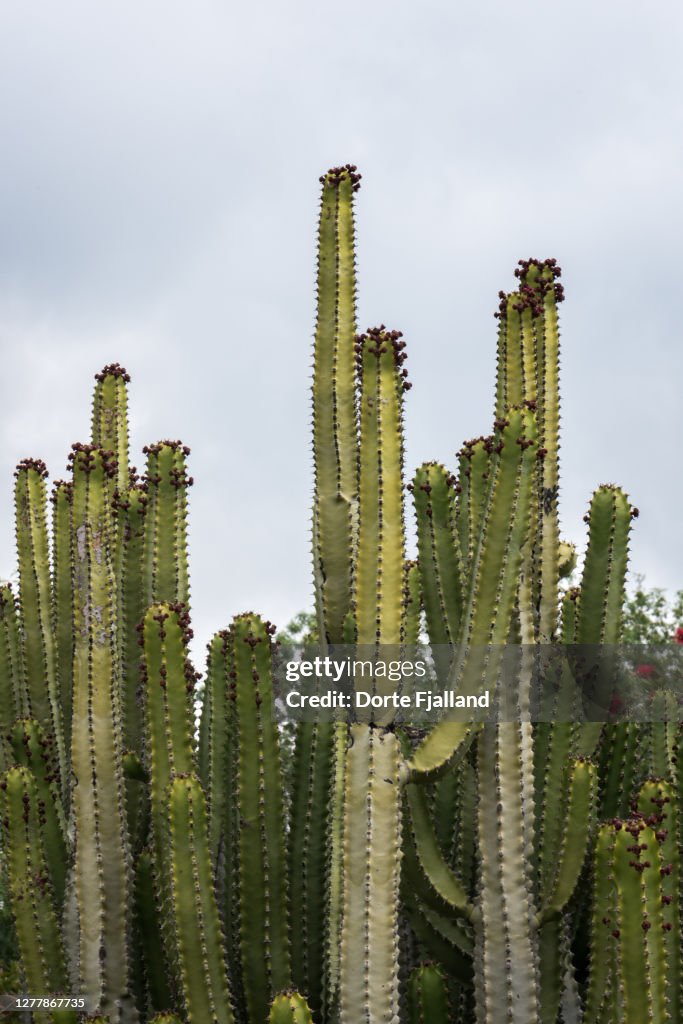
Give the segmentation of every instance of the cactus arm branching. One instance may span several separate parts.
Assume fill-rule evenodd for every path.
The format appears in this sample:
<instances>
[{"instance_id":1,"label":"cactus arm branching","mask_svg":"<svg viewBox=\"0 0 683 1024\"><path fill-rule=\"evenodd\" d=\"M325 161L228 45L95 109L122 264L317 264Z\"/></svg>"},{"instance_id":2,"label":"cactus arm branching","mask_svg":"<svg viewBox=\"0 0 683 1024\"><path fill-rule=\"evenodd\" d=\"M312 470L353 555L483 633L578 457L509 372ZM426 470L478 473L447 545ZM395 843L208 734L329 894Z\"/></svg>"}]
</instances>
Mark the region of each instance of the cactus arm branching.
<instances>
[{"instance_id":1,"label":"cactus arm branching","mask_svg":"<svg viewBox=\"0 0 683 1024\"><path fill-rule=\"evenodd\" d=\"M428 954L441 964L453 978L470 985L472 980L472 960L471 953L465 953L462 948L462 933L455 922L449 918L445 918L432 908L424 905L414 893L406 893L403 903L410 922L411 928Z\"/></svg>"},{"instance_id":2,"label":"cactus arm branching","mask_svg":"<svg viewBox=\"0 0 683 1024\"><path fill-rule=\"evenodd\" d=\"M409 808L404 818L401 878L403 907L412 929L427 954L445 967L452 976L469 985L472 978L472 964L473 942L472 929L466 918L455 916L452 909L441 897L428 879L418 857L409 818Z\"/></svg>"},{"instance_id":3,"label":"cactus arm branching","mask_svg":"<svg viewBox=\"0 0 683 1024\"><path fill-rule=\"evenodd\" d=\"M181 992L188 1024L235 1024L227 975L223 956L223 937L216 899L208 842L206 803L202 788L196 774L173 776L168 792L168 817L170 887L173 910L172 919L181 985Z\"/></svg>"},{"instance_id":4,"label":"cactus arm branching","mask_svg":"<svg viewBox=\"0 0 683 1024\"><path fill-rule=\"evenodd\" d=\"M537 457L535 416L529 409L510 409L506 421L500 421L490 473L490 487L478 541L473 558L472 578L461 630L462 653L456 667L456 674L477 692L483 687L483 679L476 667L482 663L482 650L485 645L501 645L508 640L524 544L529 531L532 488ZM444 721L433 728L414 753L407 766L409 772L427 773L435 771L450 761L471 734L472 726L465 723Z\"/></svg>"},{"instance_id":5,"label":"cactus arm branching","mask_svg":"<svg viewBox=\"0 0 683 1024\"><path fill-rule=\"evenodd\" d=\"M473 950L473 932L469 922L465 916L456 916L452 908L439 894L428 878L420 861L415 845L413 833L405 815L403 833L401 879L402 883L402 898L409 912L412 924L415 931L415 920L418 916L424 922L428 932L438 933L441 942L456 946L458 950L471 958ZM432 948L431 953L439 958Z\"/></svg>"},{"instance_id":6,"label":"cactus arm branching","mask_svg":"<svg viewBox=\"0 0 683 1024\"><path fill-rule=\"evenodd\" d=\"M467 722L442 722L435 726L423 740L403 766L401 776L403 781L424 776L435 776L458 759L471 744L480 727Z\"/></svg>"},{"instance_id":7,"label":"cactus arm branching","mask_svg":"<svg viewBox=\"0 0 683 1024\"><path fill-rule=\"evenodd\" d=\"M468 896L462 884L447 863L440 848L431 818L426 794L423 786L414 782L406 786L406 796L409 809L413 843L420 864L429 882L441 898L459 914L472 921L473 909L469 903Z\"/></svg>"}]
</instances>

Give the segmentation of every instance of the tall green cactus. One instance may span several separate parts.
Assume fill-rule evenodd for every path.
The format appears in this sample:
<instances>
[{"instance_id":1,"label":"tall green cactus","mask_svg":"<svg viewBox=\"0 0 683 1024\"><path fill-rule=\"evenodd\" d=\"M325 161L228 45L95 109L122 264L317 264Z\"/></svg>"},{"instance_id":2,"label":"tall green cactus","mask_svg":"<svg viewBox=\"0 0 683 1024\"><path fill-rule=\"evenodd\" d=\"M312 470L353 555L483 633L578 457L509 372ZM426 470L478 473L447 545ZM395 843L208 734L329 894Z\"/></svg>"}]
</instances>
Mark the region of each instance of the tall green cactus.
<instances>
[{"instance_id":1,"label":"tall green cactus","mask_svg":"<svg viewBox=\"0 0 683 1024\"><path fill-rule=\"evenodd\" d=\"M314 579L318 632L322 645L353 639L352 600L354 560L358 541L358 419L354 344L356 335L356 286L353 199L361 181L354 165L333 168L319 179L322 186L318 238L317 296L312 406L315 489L312 530ZM314 1012L334 1013L338 997L342 866L342 807L344 788L346 729L343 724L301 722L296 733L289 842L289 857L293 900L302 908L301 938L293 952L293 981L308 994Z\"/></svg>"},{"instance_id":2,"label":"tall green cactus","mask_svg":"<svg viewBox=\"0 0 683 1024\"><path fill-rule=\"evenodd\" d=\"M112 491L116 465L103 450L87 445L76 445L72 454L73 477L74 623L72 770L74 777L73 823L76 836L74 874L79 933L79 977L82 990L92 995L104 1011L122 1024L139 1019L129 991L128 935L129 931L130 853L125 814L121 737L121 703L115 611L117 606L113 567Z\"/></svg>"},{"instance_id":3,"label":"tall green cactus","mask_svg":"<svg viewBox=\"0 0 683 1024\"><path fill-rule=\"evenodd\" d=\"M51 878L46 855L42 814L38 790L30 769L16 765L6 772L0 784L3 793L2 806L4 834L9 865L10 891L25 978L31 992L40 994L64 992L67 987L67 969ZM72 1011L59 1011L50 1014L54 1023L75 1024L78 1015Z\"/></svg>"},{"instance_id":4,"label":"tall green cactus","mask_svg":"<svg viewBox=\"0 0 683 1024\"><path fill-rule=\"evenodd\" d=\"M93 398L91 439L93 445L111 452L116 461L116 488L121 491L128 487L129 475L128 398L126 385L130 382L130 377L126 370L117 363L106 365L101 372L95 375L96 385Z\"/></svg>"},{"instance_id":5,"label":"tall green cactus","mask_svg":"<svg viewBox=\"0 0 683 1024\"><path fill-rule=\"evenodd\" d=\"M166 440L142 449L148 458L144 483L146 502L143 565L143 590L145 606L158 602L182 603L189 607L189 576L186 531L187 505L187 488L193 484L193 478L187 474L186 460L191 450L177 440Z\"/></svg>"},{"instance_id":6,"label":"tall green cactus","mask_svg":"<svg viewBox=\"0 0 683 1024\"><path fill-rule=\"evenodd\" d=\"M65 750L67 755L71 748L74 631L73 622L73 581L72 576L73 554L73 538L72 513L73 489L71 481L55 481L50 499L53 507L52 524L52 564L52 626L55 644L56 666Z\"/></svg>"},{"instance_id":7,"label":"tall green cactus","mask_svg":"<svg viewBox=\"0 0 683 1024\"><path fill-rule=\"evenodd\" d=\"M669 938L674 928L669 909L674 901L667 891L672 870L678 870L679 852L675 851L673 864L662 857L662 843L666 842L666 830L659 832L641 816L629 819L617 819L601 827L596 850L594 896L592 973L589 984L585 1018L588 1022L602 1020L622 1020L627 1024L648 1020L659 1022L676 1020L670 1009L679 1005L680 972L677 966L681 956L678 936ZM671 974L667 953L673 953L675 968Z\"/></svg>"},{"instance_id":8,"label":"tall green cactus","mask_svg":"<svg viewBox=\"0 0 683 1024\"><path fill-rule=\"evenodd\" d=\"M223 940L215 893L209 847L205 796L196 775L174 774L167 791L169 851L168 858L170 878L171 920L181 979L181 993L187 1019L190 1024L233 1024L234 1017L223 955Z\"/></svg>"},{"instance_id":9,"label":"tall green cactus","mask_svg":"<svg viewBox=\"0 0 683 1024\"><path fill-rule=\"evenodd\" d=\"M495 438L467 442L459 454L459 479L440 467L422 466L413 483L427 624L433 643L444 643L449 637L547 642L556 638L560 600L558 581L571 563L571 548L560 543L557 525L559 415L557 303L563 299L556 262L521 261L518 292L500 295L496 424L498 432L515 405L526 407L538 430L538 459L529 464L524 503L511 505L526 517L526 528L510 544L500 542L512 514L495 500ZM480 868L475 987L478 1021L537 1020L555 1024L571 964L567 931L561 917L574 892L585 857L596 812L597 776L594 768L575 759L594 750L601 726L539 723L532 729L524 721L485 728L478 736L478 839ZM563 637L568 642L616 643L619 632L631 507L622 491L602 487L596 494L589 520L591 527L582 588L563 603ZM466 724L446 723L433 728L407 762L408 771L415 780L445 767L461 752L472 730ZM499 576L491 561L481 575L483 588L477 589L478 568L487 550L487 517L501 515L490 535L498 542ZM565 704L556 705L556 713L577 715L574 691L569 684ZM605 499L616 516L616 529L603 524ZM523 661L518 711L524 717L526 702ZM426 877L434 883L440 870L423 862ZM464 610L459 619L449 609L459 608L464 587ZM498 631L490 634L492 614L498 615ZM463 654L452 675L463 669ZM449 506L445 488L453 488ZM497 577L502 584L487 591Z\"/></svg>"},{"instance_id":10,"label":"tall green cactus","mask_svg":"<svg viewBox=\"0 0 683 1024\"><path fill-rule=\"evenodd\" d=\"M354 549L354 528L358 498L357 425L354 345L356 332L355 309L356 286L354 240L353 197L360 185L360 176L353 165L331 169L320 181L323 187L320 212L317 287L318 309L314 358L313 397L313 443L316 484L313 522L314 572L319 620L324 626L322 636L331 642L340 642L344 634L345 620L351 609L351 584Z\"/></svg>"},{"instance_id":11,"label":"tall green cactus","mask_svg":"<svg viewBox=\"0 0 683 1024\"><path fill-rule=\"evenodd\" d=\"M251 1020L265 1019L270 1000L277 990L288 987L290 980L290 962L284 822L277 732L272 713L271 626L252 613L234 619L232 633L238 726L237 789L239 832L237 847L240 901L239 906L241 963L247 1009Z\"/></svg>"},{"instance_id":12,"label":"tall green cactus","mask_svg":"<svg viewBox=\"0 0 683 1024\"><path fill-rule=\"evenodd\" d=\"M408 1000L410 1024L447 1024L449 1017L449 1003L446 979L444 972L438 965L427 964L415 969L409 980Z\"/></svg>"},{"instance_id":13,"label":"tall green cactus","mask_svg":"<svg viewBox=\"0 0 683 1024\"><path fill-rule=\"evenodd\" d=\"M5 744L7 735L14 719L28 713L28 696L26 690L22 659L20 623L15 596L9 584L3 584L0 588L0 768L4 769L7 758Z\"/></svg>"},{"instance_id":14,"label":"tall green cactus","mask_svg":"<svg viewBox=\"0 0 683 1024\"><path fill-rule=\"evenodd\" d=\"M23 629L23 660L25 668L28 711L54 739L56 765L64 792L66 784L66 756L61 706L59 702L55 645L52 628L50 571L47 520L47 503L45 481L47 469L41 460L26 459L18 465L15 475L16 538L19 561L19 596Z\"/></svg>"},{"instance_id":15,"label":"tall green cactus","mask_svg":"<svg viewBox=\"0 0 683 1024\"><path fill-rule=\"evenodd\" d=\"M322 176L313 389L314 498L312 535L317 631L323 650L342 643L368 645L380 663L388 646L404 650L421 640L422 612L440 677L469 695L489 688L503 713L498 725L444 720L427 730L403 730L385 712L349 723L303 722L281 731L273 719L273 628L253 612L238 616L211 640L198 730L197 673L190 660L186 447L176 440L146 446L146 476L139 482L128 451L128 373L113 363L96 376L91 444L73 446L73 480L54 484L50 549L44 465L24 459L16 473L18 601L8 584L0 587L0 797L3 825L0 861L16 927L24 986L46 993L80 988L96 1021L205 1024L388 1024L448 1020L462 1024L605 1024L676 1020L681 1016L680 863L683 732L672 723L580 722L582 701L604 708L612 678L611 650L619 641L631 519L637 514L622 489L606 484L594 492L587 517L588 544L579 587L561 589L577 558L559 536L559 269L554 260L520 262L516 290L500 296L494 430L461 446L455 472L427 461L412 479L419 561L406 561L403 466L404 342L384 325L357 336L353 200L361 176L348 164ZM531 645L581 645L601 684L589 695L577 688L570 657L558 657L545 721L530 722ZM515 687L499 690L504 646L517 656ZM652 710L675 718L674 697L662 692ZM53 1011L53 1021L76 1019L71 1011ZM388 685L377 672L377 693Z\"/></svg>"}]
</instances>

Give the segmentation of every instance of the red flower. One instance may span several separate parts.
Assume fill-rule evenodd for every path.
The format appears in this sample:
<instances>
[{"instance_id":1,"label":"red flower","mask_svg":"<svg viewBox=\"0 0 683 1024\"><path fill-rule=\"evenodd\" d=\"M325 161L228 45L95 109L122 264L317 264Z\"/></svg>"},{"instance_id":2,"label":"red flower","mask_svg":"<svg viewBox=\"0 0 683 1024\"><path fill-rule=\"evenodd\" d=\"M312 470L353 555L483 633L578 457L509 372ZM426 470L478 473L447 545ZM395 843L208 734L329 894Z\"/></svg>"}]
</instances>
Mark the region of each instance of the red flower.
<instances>
[{"instance_id":1,"label":"red flower","mask_svg":"<svg viewBox=\"0 0 683 1024\"><path fill-rule=\"evenodd\" d=\"M676 630L673 639L677 644L683 645L683 626L679 626Z\"/></svg>"},{"instance_id":2,"label":"red flower","mask_svg":"<svg viewBox=\"0 0 683 1024\"><path fill-rule=\"evenodd\" d=\"M636 674L642 678L649 678L653 676L655 672L655 667L651 665L647 664L642 664L635 667Z\"/></svg>"},{"instance_id":3,"label":"red flower","mask_svg":"<svg viewBox=\"0 0 683 1024\"><path fill-rule=\"evenodd\" d=\"M609 707L609 714L614 715L618 714L623 708L624 704L622 700L616 692L613 693Z\"/></svg>"}]
</instances>

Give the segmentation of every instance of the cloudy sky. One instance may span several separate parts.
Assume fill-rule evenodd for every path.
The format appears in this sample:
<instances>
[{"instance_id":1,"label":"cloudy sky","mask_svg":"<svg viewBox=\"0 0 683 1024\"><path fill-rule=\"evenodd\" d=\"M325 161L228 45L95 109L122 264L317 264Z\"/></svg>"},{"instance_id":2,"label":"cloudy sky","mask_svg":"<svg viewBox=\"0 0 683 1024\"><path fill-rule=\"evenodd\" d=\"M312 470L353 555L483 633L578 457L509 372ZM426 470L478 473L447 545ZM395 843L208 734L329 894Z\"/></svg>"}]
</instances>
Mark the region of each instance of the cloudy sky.
<instances>
[{"instance_id":1,"label":"cloudy sky","mask_svg":"<svg viewBox=\"0 0 683 1024\"><path fill-rule=\"evenodd\" d=\"M364 175L357 203L360 327L382 322L405 332L412 385L406 412L408 470L429 457L450 463L463 438L489 431L492 414L496 291L514 286L513 269L519 256L555 256L563 267L563 531L581 544L585 506L595 484L618 481L639 505L631 563L653 586L683 587L681 442L683 365L679 302L683 249L683 73L681 59L683 9L678 2L540 2L348 0L344 4L151 0L60 0L60 4L0 4L0 347L0 577L13 572L12 469L21 456L41 456L58 479L72 441L87 438L92 375L106 362L120 360L131 372L132 445L177 436L192 447L191 544L195 628L203 641L238 612L253 606L280 625L311 601L308 525L312 478L308 431L318 177L329 165L353 161Z\"/></svg>"}]
</instances>

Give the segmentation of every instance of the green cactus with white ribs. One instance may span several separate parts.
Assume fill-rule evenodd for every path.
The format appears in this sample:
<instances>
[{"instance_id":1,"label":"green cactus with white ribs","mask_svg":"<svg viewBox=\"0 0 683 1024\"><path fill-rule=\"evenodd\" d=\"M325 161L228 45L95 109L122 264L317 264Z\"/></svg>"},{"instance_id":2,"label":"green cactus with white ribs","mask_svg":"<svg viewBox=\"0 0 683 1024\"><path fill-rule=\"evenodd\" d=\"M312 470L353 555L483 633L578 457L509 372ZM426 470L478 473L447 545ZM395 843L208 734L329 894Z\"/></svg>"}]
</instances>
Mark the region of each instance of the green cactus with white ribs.
<instances>
[{"instance_id":1,"label":"green cactus with white ribs","mask_svg":"<svg viewBox=\"0 0 683 1024\"><path fill-rule=\"evenodd\" d=\"M19 976L24 992L84 995L91 1020L117 1024L412 1024L534 1024L676 1021L681 1017L680 864L683 733L672 720L648 724L580 721L569 662L560 663L550 716L531 722L530 652L545 645L584 645L594 653L618 642L631 520L636 513L624 492L611 484L597 488L586 517L589 538L579 587L564 588L577 558L559 532L559 269L554 260L520 262L515 291L500 295L493 433L463 443L453 471L425 462L405 485L403 405L408 389L403 335L382 325L357 333L354 200L361 179L354 165L322 175L312 404L315 486L311 541L319 644L359 644L379 661L385 649L415 645L426 628L438 673L472 696L496 685L505 646L517 652L515 695L497 725L444 720L429 729L402 728L385 712L351 722L300 722L286 735L273 720L273 627L253 612L241 614L210 640L204 685L191 660L187 520L188 450L179 440L148 445L142 479L131 465L128 437L128 373L113 363L96 376L90 443L73 446L69 478L52 488L51 534L43 463L27 458L17 468L15 489L19 587L0 587L0 864L15 925ZM413 494L419 559L406 558L405 492ZM672 719L675 698L663 693L658 705ZM74 1021L74 1012L54 1009L47 1019Z\"/></svg>"}]
</instances>

